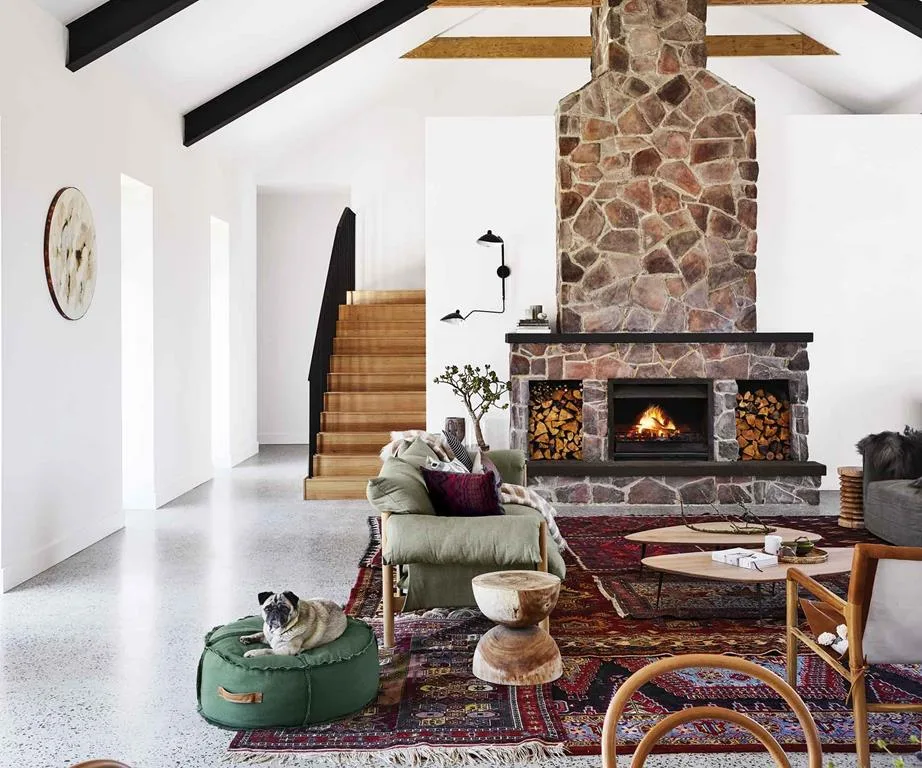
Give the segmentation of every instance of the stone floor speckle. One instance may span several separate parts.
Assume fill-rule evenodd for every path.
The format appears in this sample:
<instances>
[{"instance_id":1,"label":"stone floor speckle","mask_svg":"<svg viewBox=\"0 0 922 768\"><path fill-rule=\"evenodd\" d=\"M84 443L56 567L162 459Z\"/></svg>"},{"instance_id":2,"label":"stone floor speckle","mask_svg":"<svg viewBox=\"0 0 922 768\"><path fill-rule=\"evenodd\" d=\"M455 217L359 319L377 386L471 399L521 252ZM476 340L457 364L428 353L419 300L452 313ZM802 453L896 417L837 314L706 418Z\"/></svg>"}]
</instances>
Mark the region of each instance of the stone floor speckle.
<instances>
[{"instance_id":1,"label":"stone floor speckle","mask_svg":"<svg viewBox=\"0 0 922 768\"><path fill-rule=\"evenodd\" d=\"M115 757L137 768L213 768L223 764L232 733L208 726L196 713L195 672L205 631L218 624L257 611L256 594L262 590L290 588L305 596L324 596L344 603L354 580L358 561L366 545L368 506L363 502L302 502L299 481L308 458L303 447L274 447L156 512L129 512L126 528L0 598L0 768L62 768L90 758ZM675 755L651 759L653 768L760 767L772 765L766 757L743 755ZM836 768L854 766L854 759L834 755ZM600 765L600 759L567 761L575 767ZM834 511L835 495L824 499L823 510ZM886 756L875 756L874 766L891 766ZM586 508L565 508L563 514L587 514ZM795 756L794 766L806 764Z\"/></svg>"}]
</instances>

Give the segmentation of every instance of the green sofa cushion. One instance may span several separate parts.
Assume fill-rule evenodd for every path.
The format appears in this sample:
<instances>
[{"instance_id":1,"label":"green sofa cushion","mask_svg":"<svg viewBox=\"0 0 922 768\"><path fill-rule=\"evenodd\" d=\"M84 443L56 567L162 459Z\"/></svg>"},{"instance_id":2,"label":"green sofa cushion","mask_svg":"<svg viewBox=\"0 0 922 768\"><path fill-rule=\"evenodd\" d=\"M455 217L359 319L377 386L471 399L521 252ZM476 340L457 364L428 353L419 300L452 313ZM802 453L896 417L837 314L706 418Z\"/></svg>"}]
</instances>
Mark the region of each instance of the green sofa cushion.
<instances>
[{"instance_id":1,"label":"green sofa cushion","mask_svg":"<svg viewBox=\"0 0 922 768\"><path fill-rule=\"evenodd\" d=\"M376 637L368 625L350 617L345 633L332 643L294 656L268 656L244 658L243 654L251 647L240 644L239 637L260 631L263 623L261 617L249 617L212 630L205 638L205 648L199 665L197 684L200 715L213 724L234 729L297 727L334 720L359 711L376 698L379 685L378 647ZM252 703L233 703L219 694L219 688L231 694L255 694L259 700Z\"/></svg>"},{"instance_id":2,"label":"green sofa cushion","mask_svg":"<svg viewBox=\"0 0 922 768\"><path fill-rule=\"evenodd\" d=\"M436 515L428 494L420 469L412 464L397 458L388 458L384 463L378 477L371 479L367 487L367 498L378 511L402 515L406 514L417 515Z\"/></svg>"},{"instance_id":3,"label":"green sofa cushion","mask_svg":"<svg viewBox=\"0 0 922 768\"><path fill-rule=\"evenodd\" d=\"M439 461L435 453L424 441L419 438L415 438L406 448L398 451L397 458L418 468L426 466L429 460Z\"/></svg>"},{"instance_id":4,"label":"green sofa cushion","mask_svg":"<svg viewBox=\"0 0 922 768\"><path fill-rule=\"evenodd\" d=\"M383 555L387 562L401 564L462 565L486 565L489 569L536 568L540 563L539 533L542 516L531 507L504 504L505 516L483 518L455 518L408 516L390 518L387 528L387 545ZM553 541L548 539L549 571L563 579L566 574L565 564Z\"/></svg>"}]
</instances>

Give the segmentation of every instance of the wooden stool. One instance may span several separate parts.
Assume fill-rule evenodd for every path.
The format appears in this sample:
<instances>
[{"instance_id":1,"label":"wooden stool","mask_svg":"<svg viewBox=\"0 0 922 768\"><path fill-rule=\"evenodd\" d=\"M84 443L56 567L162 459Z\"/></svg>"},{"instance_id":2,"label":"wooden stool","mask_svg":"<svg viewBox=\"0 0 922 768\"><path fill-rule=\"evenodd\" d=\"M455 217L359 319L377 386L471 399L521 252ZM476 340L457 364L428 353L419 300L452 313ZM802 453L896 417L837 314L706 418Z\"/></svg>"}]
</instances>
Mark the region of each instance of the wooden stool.
<instances>
[{"instance_id":1,"label":"wooden stool","mask_svg":"<svg viewBox=\"0 0 922 768\"><path fill-rule=\"evenodd\" d=\"M538 625L550 615L557 603L561 582L557 576L538 571L507 571L490 573L475 577L472 581L474 596L482 613L498 625L481 637L474 655L473 672L476 677L487 682L505 685L539 685L551 682L562 676L563 671L561 655L558 646L545 629Z\"/></svg>"},{"instance_id":2,"label":"wooden stool","mask_svg":"<svg viewBox=\"0 0 922 768\"><path fill-rule=\"evenodd\" d=\"M861 467L850 466L838 468L841 491L839 526L851 529L864 529L863 471Z\"/></svg>"}]
</instances>

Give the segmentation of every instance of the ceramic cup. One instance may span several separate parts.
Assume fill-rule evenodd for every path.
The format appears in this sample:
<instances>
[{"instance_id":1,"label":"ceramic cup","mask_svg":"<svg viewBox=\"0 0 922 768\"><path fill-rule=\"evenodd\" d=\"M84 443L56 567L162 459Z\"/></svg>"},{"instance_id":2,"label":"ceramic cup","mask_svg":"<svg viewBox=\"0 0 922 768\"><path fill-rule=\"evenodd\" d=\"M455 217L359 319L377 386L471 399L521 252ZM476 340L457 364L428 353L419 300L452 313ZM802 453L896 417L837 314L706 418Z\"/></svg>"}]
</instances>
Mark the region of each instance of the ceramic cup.
<instances>
[{"instance_id":1,"label":"ceramic cup","mask_svg":"<svg viewBox=\"0 0 922 768\"><path fill-rule=\"evenodd\" d=\"M783 543L782 537L774 535L766 535L765 538L764 548L766 553L776 555L778 554Z\"/></svg>"}]
</instances>

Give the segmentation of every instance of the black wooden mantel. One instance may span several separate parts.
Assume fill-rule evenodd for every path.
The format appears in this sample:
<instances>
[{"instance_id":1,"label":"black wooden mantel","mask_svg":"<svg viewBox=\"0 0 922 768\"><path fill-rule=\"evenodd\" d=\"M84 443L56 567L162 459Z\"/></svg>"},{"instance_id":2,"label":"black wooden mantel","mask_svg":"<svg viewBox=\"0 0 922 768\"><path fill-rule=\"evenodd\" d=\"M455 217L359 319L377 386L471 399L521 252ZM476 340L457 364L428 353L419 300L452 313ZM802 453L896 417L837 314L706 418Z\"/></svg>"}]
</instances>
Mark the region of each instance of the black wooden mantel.
<instances>
[{"instance_id":1,"label":"black wooden mantel","mask_svg":"<svg viewBox=\"0 0 922 768\"><path fill-rule=\"evenodd\" d=\"M613 333L510 333L504 338L508 344L610 344L643 343L679 344L748 343L809 343L814 341L814 333L769 332L765 333L690 333L621 332Z\"/></svg>"},{"instance_id":2,"label":"black wooden mantel","mask_svg":"<svg viewBox=\"0 0 922 768\"><path fill-rule=\"evenodd\" d=\"M821 463L810 461L732 461L676 460L661 459L655 460L590 461L557 460L527 461L527 472L529 477L545 476L566 477L746 477L771 478L825 476L828 468Z\"/></svg>"}]
</instances>

